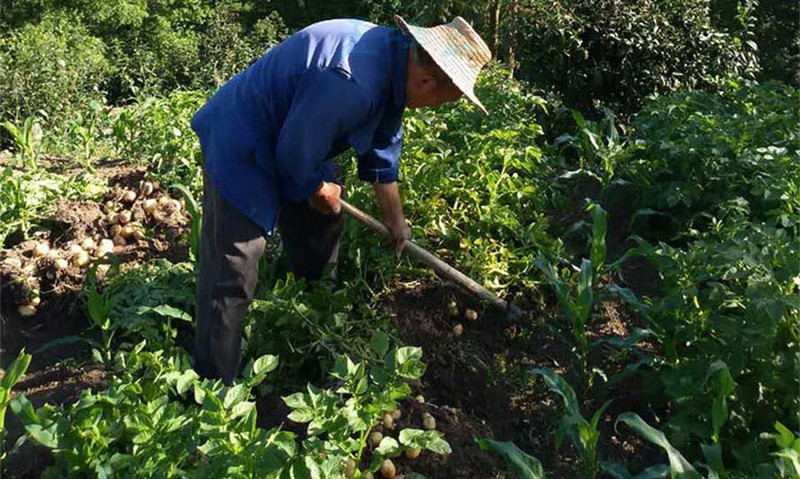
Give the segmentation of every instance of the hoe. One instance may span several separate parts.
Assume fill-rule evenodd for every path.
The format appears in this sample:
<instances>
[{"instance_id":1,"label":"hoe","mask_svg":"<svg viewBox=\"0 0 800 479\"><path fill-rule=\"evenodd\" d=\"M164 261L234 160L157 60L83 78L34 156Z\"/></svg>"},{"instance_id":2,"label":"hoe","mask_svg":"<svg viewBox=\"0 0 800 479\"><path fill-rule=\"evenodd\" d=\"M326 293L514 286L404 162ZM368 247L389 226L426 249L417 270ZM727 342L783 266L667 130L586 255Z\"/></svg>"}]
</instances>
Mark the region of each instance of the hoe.
<instances>
[{"instance_id":1,"label":"hoe","mask_svg":"<svg viewBox=\"0 0 800 479\"><path fill-rule=\"evenodd\" d=\"M408 240L404 249L411 257L431 268L444 278L451 280L464 288L481 300L486 302L504 315L503 319L505 323L512 324L516 323L521 319L522 310L495 295L484 287L461 272L454 268L432 253ZM384 238L391 239L392 234L388 227L371 216L343 200L340 200L343 210L371 230Z\"/></svg>"}]
</instances>

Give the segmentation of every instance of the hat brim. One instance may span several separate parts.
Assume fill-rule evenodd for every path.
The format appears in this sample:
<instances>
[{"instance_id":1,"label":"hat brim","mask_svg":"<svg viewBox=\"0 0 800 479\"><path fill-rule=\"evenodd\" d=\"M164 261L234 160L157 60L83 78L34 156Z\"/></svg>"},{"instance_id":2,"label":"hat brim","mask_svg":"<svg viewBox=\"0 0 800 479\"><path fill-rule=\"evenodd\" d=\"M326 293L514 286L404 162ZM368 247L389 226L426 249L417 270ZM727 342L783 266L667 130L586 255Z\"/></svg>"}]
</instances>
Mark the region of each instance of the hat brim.
<instances>
[{"instance_id":1,"label":"hat brim","mask_svg":"<svg viewBox=\"0 0 800 479\"><path fill-rule=\"evenodd\" d=\"M488 110L476 96L473 89L461 86L453 74L441 60L436 53L436 49L427 47L428 40L426 36L420 34L425 28L410 25L399 15L394 14L393 20L400 30L409 35L428 53L437 65L451 80L456 87L472 102L479 107L484 114L488 114Z\"/></svg>"}]
</instances>

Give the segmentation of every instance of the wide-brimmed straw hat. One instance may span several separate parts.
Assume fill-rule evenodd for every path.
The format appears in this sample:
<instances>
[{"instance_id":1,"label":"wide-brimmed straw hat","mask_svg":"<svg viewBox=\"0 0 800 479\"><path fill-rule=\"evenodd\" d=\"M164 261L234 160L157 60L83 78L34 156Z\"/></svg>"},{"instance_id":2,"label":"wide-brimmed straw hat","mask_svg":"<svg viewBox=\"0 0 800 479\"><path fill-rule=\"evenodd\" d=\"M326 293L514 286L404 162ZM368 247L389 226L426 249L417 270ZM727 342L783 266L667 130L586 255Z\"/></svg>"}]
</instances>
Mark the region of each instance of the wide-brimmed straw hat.
<instances>
[{"instance_id":1,"label":"wide-brimmed straw hat","mask_svg":"<svg viewBox=\"0 0 800 479\"><path fill-rule=\"evenodd\" d=\"M474 85L478 75L482 69L491 59L491 54L490 50L484 41L466 20L459 16L450 23L433 27L421 27L410 25L399 15L394 15L394 21L403 31L411 35L414 39L431 57L461 91L485 113L488 113L483 104L479 101L474 92Z\"/></svg>"}]
</instances>

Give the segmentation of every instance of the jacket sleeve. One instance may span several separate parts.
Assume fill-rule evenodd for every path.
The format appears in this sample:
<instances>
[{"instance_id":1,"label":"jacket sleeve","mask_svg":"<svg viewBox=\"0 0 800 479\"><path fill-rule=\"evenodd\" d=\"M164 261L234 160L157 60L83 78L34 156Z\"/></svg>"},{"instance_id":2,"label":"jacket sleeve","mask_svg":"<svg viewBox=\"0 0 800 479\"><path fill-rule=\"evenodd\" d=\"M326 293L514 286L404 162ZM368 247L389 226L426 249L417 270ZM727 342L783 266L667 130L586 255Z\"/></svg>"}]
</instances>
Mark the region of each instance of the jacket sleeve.
<instances>
[{"instance_id":1,"label":"jacket sleeve","mask_svg":"<svg viewBox=\"0 0 800 479\"><path fill-rule=\"evenodd\" d=\"M326 69L308 73L300 80L289 110L278 137L275 156L281 191L285 199L295 202L303 201L313 194L325 176L325 161L334 141L345 136L369 116L370 105L369 96L345 71L337 69Z\"/></svg>"},{"instance_id":2,"label":"jacket sleeve","mask_svg":"<svg viewBox=\"0 0 800 479\"><path fill-rule=\"evenodd\" d=\"M359 179L373 183L388 183L397 181L398 177L399 160L403 142L402 117L393 120L391 125L366 125L350 134L350 141L358 156L358 175Z\"/></svg>"}]
</instances>

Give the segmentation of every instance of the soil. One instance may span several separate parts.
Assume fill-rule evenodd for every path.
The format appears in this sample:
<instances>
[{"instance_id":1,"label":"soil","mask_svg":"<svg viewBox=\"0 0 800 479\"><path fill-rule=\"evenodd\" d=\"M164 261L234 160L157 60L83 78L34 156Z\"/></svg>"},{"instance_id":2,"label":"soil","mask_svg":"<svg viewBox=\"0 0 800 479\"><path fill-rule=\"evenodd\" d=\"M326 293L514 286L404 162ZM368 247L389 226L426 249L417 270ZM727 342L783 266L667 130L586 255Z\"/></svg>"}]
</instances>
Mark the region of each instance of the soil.
<instances>
[{"instance_id":1,"label":"soil","mask_svg":"<svg viewBox=\"0 0 800 479\"><path fill-rule=\"evenodd\" d=\"M485 437L511 442L541 460L549 477L570 479L579 476L579 456L571 445L555 448L555 431L563 411L562 401L529 371L535 368L551 368L566 376L570 384L579 384L568 328L554 298L546 298L547 309L528 310L517 324L508 327L496 314L482 309L472 298L450 284L428 281L394 284L391 295L384 297L383 308L392 319L404 343L422 347L427 369L420 383L414 385L414 395L424 395L425 403L407 400L395 431L407 426L421 428L421 413L430 412L453 449L452 454L441 456L425 452L416 460L399 457L394 460L400 473L420 472L430 479L501 479L514 477L499 456L479 450L474 438ZM188 219L184 208L169 204L154 214L144 212L142 202L144 170L106 164L105 173L110 188L101 201L61 201L48 234L0 251L0 312L3 318L0 363L5 368L23 347L30 353L63 336L87 334L88 323L81 294L86 285L86 267L71 265L59 270L53 259L32 257L37 242L45 241L60 252L89 236L97 242L109 234L107 201L115 204L112 210L129 209L148 234L114 249L115 256L131 267L156 256L180 262L188 257L188 248L184 240ZM38 407L45 403L66 405L76 400L83 389L100 390L106 386L106 372L89 361L85 346L72 344L37 352L24 380L15 388L15 394L23 393ZM660 452L622 428L617 432L612 421L621 412L634 411L650 422L660 406L639 403L643 384L632 377L608 387L602 379L579 393L583 413L589 415L601 406L599 398L615 398L601 420L600 456L605 458L635 467L660 461ZM7 478L36 478L51 460L48 451L26 444L14 451L12 447L22 431L14 415L8 412ZM612 299L601 304L588 326L590 341L625 337L642 325L626 304ZM632 288L639 296L658 293L658 276L646 260L634 259L624 265L613 281ZM572 189L560 211L553 212L552 222L565 230L574 222L587 219L582 211L583 198L599 194L597 185L587 181ZM291 423L286 417L289 411L279 396L258 399L259 427L281 426L302 436L305 426ZM636 356L620 357L610 348L597 348L589 358L589 366L602 368L609 377L632 363ZM632 214L621 205L609 207L609 232L621 225ZM609 258L621 256L627 246L627 234L609 234ZM41 300L33 316L21 317L17 307L30 302L38 289ZM138 192L133 205L120 200L125 189ZM567 245L577 253L585 246L585 239L575 238ZM478 319L470 322L465 315L467 308L477 311ZM156 184L150 197L158 198L165 192ZM459 313L451 317L449 304L456 302ZM453 330L458 323L464 330L460 335ZM646 340L638 349L650 350ZM526 305L538 305L541 301L522 302Z\"/></svg>"}]
</instances>

